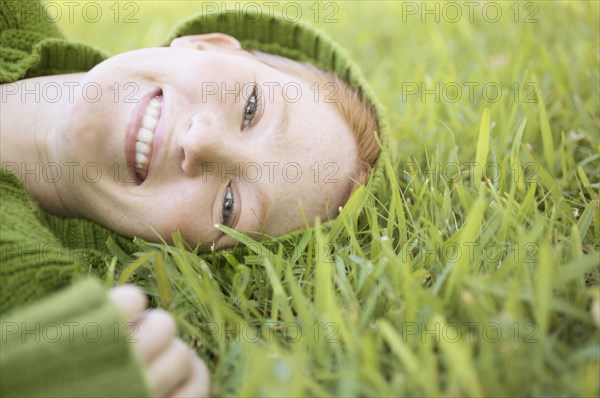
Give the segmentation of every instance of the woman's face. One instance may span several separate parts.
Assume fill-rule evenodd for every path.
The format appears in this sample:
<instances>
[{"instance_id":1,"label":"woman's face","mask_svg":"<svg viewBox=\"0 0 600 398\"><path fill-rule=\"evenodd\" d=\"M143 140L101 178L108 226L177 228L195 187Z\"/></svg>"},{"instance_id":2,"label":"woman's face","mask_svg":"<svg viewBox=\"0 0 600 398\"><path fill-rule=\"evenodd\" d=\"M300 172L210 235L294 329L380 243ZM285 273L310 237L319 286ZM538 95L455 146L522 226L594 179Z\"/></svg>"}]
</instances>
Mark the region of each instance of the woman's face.
<instances>
[{"instance_id":1,"label":"woman's face","mask_svg":"<svg viewBox=\"0 0 600 398\"><path fill-rule=\"evenodd\" d=\"M324 101L336 88L302 80L259 61L255 56L238 49L239 43L228 35L213 34L176 39L169 48L152 48L128 52L111 58L91 70L76 88L74 97L58 130L54 152L57 161L71 164L73 180L61 179L59 193L73 215L91 219L127 236L138 236L155 242L158 238L155 231L167 241L178 228L187 242L222 247L235 243L217 230L213 224L224 224L238 230L276 236L311 223L316 215L324 219L334 216L346 199L351 186L350 176L358 164L357 148L351 130L333 104Z\"/></svg>"}]
</instances>

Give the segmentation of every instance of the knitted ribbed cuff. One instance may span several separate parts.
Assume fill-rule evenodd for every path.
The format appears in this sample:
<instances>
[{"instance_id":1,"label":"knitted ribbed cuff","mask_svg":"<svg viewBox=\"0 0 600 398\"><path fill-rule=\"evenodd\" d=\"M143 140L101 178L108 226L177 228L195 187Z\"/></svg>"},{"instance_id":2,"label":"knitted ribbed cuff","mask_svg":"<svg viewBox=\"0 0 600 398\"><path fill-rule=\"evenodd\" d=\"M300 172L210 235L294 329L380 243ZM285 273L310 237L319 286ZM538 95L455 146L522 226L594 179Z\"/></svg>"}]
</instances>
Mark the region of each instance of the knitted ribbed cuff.
<instances>
[{"instance_id":1,"label":"knitted ribbed cuff","mask_svg":"<svg viewBox=\"0 0 600 398\"><path fill-rule=\"evenodd\" d=\"M0 354L0 396L59 396L63 397L106 396L149 396L150 389L143 373L140 360L132 345L135 337L121 319L116 308L98 282L92 279L86 279L35 304L13 311L0 320L1 331Z\"/></svg>"}]
</instances>

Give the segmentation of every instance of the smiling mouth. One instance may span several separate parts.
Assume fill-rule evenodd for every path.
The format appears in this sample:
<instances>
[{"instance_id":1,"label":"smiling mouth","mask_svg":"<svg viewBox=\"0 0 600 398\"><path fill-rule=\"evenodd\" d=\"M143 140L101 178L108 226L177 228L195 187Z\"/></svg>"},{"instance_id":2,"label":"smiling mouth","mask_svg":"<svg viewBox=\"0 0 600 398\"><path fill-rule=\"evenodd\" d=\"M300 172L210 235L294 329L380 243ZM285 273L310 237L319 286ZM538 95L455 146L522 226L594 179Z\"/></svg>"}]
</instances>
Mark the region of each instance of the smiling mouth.
<instances>
[{"instance_id":1,"label":"smiling mouth","mask_svg":"<svg viewBox=\"0 0 600 398\"><path fill-rule=\"evenodd\" d=\"M145 180L148 174L149 166L152 155L156 128L160 118L161 110L162 92L161 92L150 100L142 116L141 125L136 135L135 154L135 171L141 181Z\"/></svg>"}]
</instances>

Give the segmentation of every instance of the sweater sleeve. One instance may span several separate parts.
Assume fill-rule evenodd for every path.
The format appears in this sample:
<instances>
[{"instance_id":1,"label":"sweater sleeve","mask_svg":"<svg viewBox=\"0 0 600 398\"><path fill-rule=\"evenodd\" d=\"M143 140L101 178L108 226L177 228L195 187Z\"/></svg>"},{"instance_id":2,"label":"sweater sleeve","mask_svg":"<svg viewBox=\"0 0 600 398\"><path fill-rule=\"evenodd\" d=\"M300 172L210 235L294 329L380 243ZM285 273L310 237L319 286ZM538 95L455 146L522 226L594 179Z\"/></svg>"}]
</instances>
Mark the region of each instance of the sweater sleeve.
<instances>
[{"instance_id":1,"label":"sweater sleeve","mask_svg":"<svg viewBox=\"0 0 600 398\"><path fill-rule=\"evenodd\" d=\"M127 332L131 330L121 319L117 310L98 281L89 277L72 284L84 259L81 251L66 248L42 222L41 210L32 202L20 181L4 169L0 169L0 396L148 396L150 391L137 356L131 343L135 336L129 336Z\"/></svg>"},{"instance_id":2,"label":"sweater sleeve","mask_svg":"<svg viewBox=\"0 0 600 398\"><path fill-rule=\"evenodd\" d=\"M0 368L0 396L53 396L57 397L116 396L149 396L148 384L140 370L140 361L132 346L136 335L119 316L115 306L108 299L101 285L93 279L86 279L37 303L10 313L1 319Z\"/></svg>"}]
</instances>

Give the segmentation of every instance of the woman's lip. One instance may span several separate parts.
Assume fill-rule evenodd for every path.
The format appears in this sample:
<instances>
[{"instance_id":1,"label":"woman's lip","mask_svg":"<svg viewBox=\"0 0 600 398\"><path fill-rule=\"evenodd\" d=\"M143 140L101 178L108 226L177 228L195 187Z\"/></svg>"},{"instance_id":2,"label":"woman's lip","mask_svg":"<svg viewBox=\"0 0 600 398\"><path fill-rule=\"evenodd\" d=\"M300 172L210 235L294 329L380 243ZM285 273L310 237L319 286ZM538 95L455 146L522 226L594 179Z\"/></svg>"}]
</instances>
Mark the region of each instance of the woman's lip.
<instances>
[{"instance_id":1,"label":"woman's lip","mask_svg":"<svg viewBox=\"0 0 600 398\"><path fill-rule=\"evenodd\" d=\"M136 163L135 160L137 136L142 123L143 115L151 100L162 93L161 88L156 88L143 96L132 110L127 128L125 147L128 175L133 177L138 183L142 183L138 179L135 167ZM152 164L156 154L157 144L156 146L157 138L158 126L156 127L150 164ZM163 119L161 113L159 123ZM127 181L132 180L128 176ZM148 170L148 175L150 171L150 166ZM162 100L161 102L161 109L162 107Z\"/></svg>"}]
</instances>

